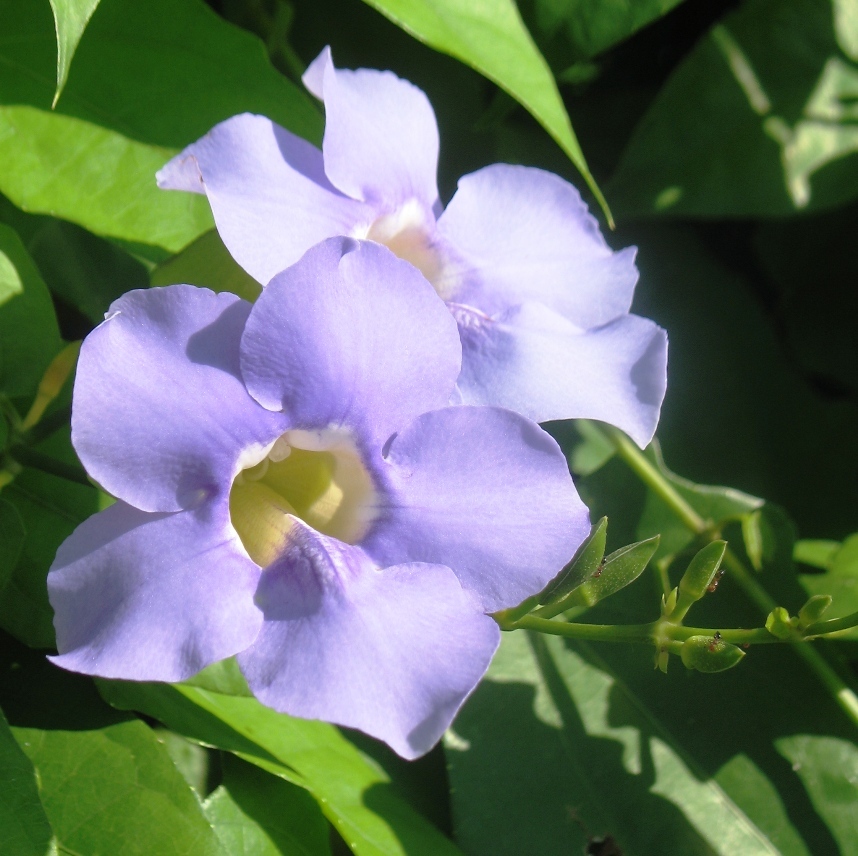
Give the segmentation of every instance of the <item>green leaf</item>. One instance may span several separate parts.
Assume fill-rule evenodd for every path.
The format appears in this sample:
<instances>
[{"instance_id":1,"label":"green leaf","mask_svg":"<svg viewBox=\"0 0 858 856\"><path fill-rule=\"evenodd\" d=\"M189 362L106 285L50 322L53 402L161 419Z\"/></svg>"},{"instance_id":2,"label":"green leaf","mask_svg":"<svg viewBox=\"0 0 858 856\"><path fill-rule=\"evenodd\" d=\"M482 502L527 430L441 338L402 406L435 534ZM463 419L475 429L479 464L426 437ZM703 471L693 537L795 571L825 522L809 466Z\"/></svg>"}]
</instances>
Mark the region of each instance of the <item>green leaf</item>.
<instances>
[{"instance_id":1,"label":"green leaf","mask_svg":"<svg viewBox=\"0 0 858 856\"><path fill-rule=\"evenodd\" d=\"M589 170L552 74L521 19L514 0L486 0L478 4L464 4L455 0L365 0L369 4L416 38L433 48L461 60L495 83L525 107L543 126L568 156L584 178L603 210L610 225L613 221L606 202Z\"/></svg>"},{"instance_id":2,"label":"green leaf","mask_svg":"<svg viewBox=\"0 0 858 856\"><path fill-rule=\"evenodd\" d=\"M568 66L590 58L602 52L668 12L683 0L638 0L632 4L624 0L532 0L521 4L525 20L530 24L537 41L550 61L556 58Z\"/></svg>"},{"instance_id":3,"label":"green leaf","mask_svg":"<svg viewBox=\"0 0 858 856\"><path fill-rule=\"evenodd\" d=\"M609 189L616 208L626 214L662 214L711 217L783 215L832 207L858 197L858 107L854 104L858 86L858 17L848 11L851 0L750 0L717 24L673 73L633 135Z\"/></svg>"},{"instance_id":4,"label":"green leaf","mask_svg":"<svg viewBox=\"0 0 858 856\"><path fill-rule=\"evenodd\" d=\"M7 226L0 224L0 392L10 397L31 396L49 363L62 346L60 335L49 292L35 265L15 232ZM2 158L2 142L0 142L0 158Z\"/></svg>"},{"instance_id":5,"label":"green leaf","mask_svg":"<svg viewBox=\"0 0 858 856\"><path fill-rule=\"evenodd\" d=\"M53 101L55 106L65 85L73 57L85 29L100 0L50 0L55 22L57 41L57 57L56 90Z\"/></svg>"},{"instance_id":6,"label":"green leaf","mask_svg":"<svg viewBox=\"0 0 858 856\"><path fill-rule=\"evenodd\" d=\"M679 742L653 715L642 699L625 687L586 645L575 650L557 638L506 632L487 676L461 712L445 742L449 762L455 831L465 851L474 856L517 856L524 853L559 856L582 851L590 839L611 835L624 856L662 856L667 853L776 856L780 850L766 839L735 800L696 762L694 743ZM646 675L657 675L666 693L669 678L653 672L650 659ZM699 729L705 733L709 719L702 710ZM723 679L701 675L694 683ZM689 677L680 669L675 672L688 683Z\"/></svg>"},{"instance_id":7,"label":"green leaf","mask_svg":"<svg viewBox=\"0 0 858 856\"><path fill-rule=\"evenodd\" d=\"M101 235L157 246L174 253L213 226L208 204L202 196L161 191L155 184L155 172L176 152L140 143L95 124L25 106L6 106L0 109L0 190L24 211L51 214L71 221Z\"/></svg>"},{"instance_id":8,"label":"green leaf","mask_svg":"<svg viewBox=\"0 0 858 856\"><path fill-rule=\"evenodd\" d=\"M0 593L0 626L30 646L48 648L54 646L53 612L47 599L46 576L59 546L78 524L98 510L98 492L95 488L73 483L32 469L25 469L3 491L3 498L15 506L26 532L23 548L8 584ZM67 427L39 445L38 450L59 460L71 463L77 460L70 446L70 433ZM67 385L63 398L57 404L68 404L71 385Z\"/></svg>"},{"instance_id":9,"label":"green leaf","mask_svg":"<svg viewBox=\"0 0 858 856\"><path fill-rule=\"evenodd\" d=\"M841 854L858 852L858 833L855 822L855 807L858 802L858 749L854 741L815 735L803 734L786 737L775 742L777 750L786 759L801 781L814 808L830 830Z\"/></svg>"},{"instance_id":10,"label":"green leaf","mask_svg":"<svg viewBox=\"0 0 858 856\"><path fill-rule=\"evenodd\" d=\"M796 541L794 546L793 557L795 561L825 570L830 570L833 559L841 546L840 542L828 540L803 540Z\"/></svg>"},{"instance_id":11,"label":"green leaf","mask_svg":"<svg viewBox=\"0 0 858 856\"><path fill-rule=\"evenodd\" d=\"M462 856L456 847L413 809L393 789L387 776L332 726L322 722L296 719L273 711L252 698L227 696L190 686L115 682L98 682L102 694L117 707L145 712L184 736L237 754L242 758L309 791L319 803L328 819L357 856Z\"/></svg>"},{"instance_id":12,"label":"green leaf","mask_svg":"<svg viewBox=\"0 0 858 856\"><path fill-rule=\"evenodd\" d=\"M205 801L203 809L229 856L330 856L329 827L315 800L306 790L267 773L231 755L223 755L223 782Z\"/></svg>"},{"instance_id":13,"label":"green leaf","mask_svg":"<svg viewBox=\"0 0 858 856\"><path fill-rule=\"evenodd\" d=\"M598 571L604 557L608 522L607 517L602 517L592 528L590 534L587 539L579 548L571 563L548 585L539 600L540 604L556 603L591 577Z\"/></svg>"},{"instance_id":14,"label":"green leaf","mask_svg":"<svg viewBox=\"0 0 858 856\"><path fill-rule=\"evenodd\" d=\"M573 601L590 608L600 601L614 594L629 585L637 579L646 567L658 548L660 536L656 535L648 539L625 546L607 556L594 573L578 588L574 589Z\"/></svg>"},{"instance_id":15,"label":"green leaf","mask_svg":"<svg viewBox=\"0 0 858 856\"><path fill-rule=\"evenodd\" d=\"M827 562L828 570L821 574L800 574L798 578L801 585L809 595L830 595L833 599L832 605L825 615L825 619L840 618L858 611L858 533L849 537L830 554ZM838 638L858 640L858 628L852 628L842 632ZM803 551L797 551L797 558Z\"/></svg>"},{"instance_id":16,"label":"green leaf","mask_svg":"<svg viewBox=\"0 0 858 856\"><path fill-rule=\"evenodd\" d=\"M39 797L38 784L34 768L15 740L3 715L0 710L0 839L6 852L19 856L53 856L56 852L52 839L52 831Z\"/></svg>"},{"instance_id":17,"label":"green leaf","mask_svg":"<svg viewBox=\"0 0 858 856\"><path fill-rule=\"evenodd\" d=\"M28 651L4 638L0 658L0 698L18 744L35 768L41 801L62 853L101 855L148 856L155 854L192 854L196 856L228 856L203 814L199 803L151 729L140 720L111 710L97 695L90 679L67 673L48 663L42 655Z\"/></svg>"},{"instance_id":18,"label":"green leaf","mask_svg":"<svg viewBox=\"0 0 858 856\"><path fill-rule=\"evenodd\" d=\"M215 229L201 236L177 255L161 264L152 271L150 279L153 286L162 286L179 283L183 283L207 287L217 292L228 291L252 302L258 297L262 289L259 283L247 274L234 260L224 245Z\"/></svg>"},{"instance_id":19,"label":"green leaf","mask_svg":"<svg viewBox=\"0 0 858 856\"><path fill-rule=\"evenodd\" d=\"M271 67L260 39L220 18L203 0L111 0L100 5L75 56L74 67L56 112L97 124L136 141L172 149L188 145L218 122L243 111L262 113L297 134L317 143L321 139L322 117L310 96ZM15 33L0 40L0 103L51 108L56 48L54 25L47 4L21 0L4 0L4 33Z\"/></svg>"}]
</instances>

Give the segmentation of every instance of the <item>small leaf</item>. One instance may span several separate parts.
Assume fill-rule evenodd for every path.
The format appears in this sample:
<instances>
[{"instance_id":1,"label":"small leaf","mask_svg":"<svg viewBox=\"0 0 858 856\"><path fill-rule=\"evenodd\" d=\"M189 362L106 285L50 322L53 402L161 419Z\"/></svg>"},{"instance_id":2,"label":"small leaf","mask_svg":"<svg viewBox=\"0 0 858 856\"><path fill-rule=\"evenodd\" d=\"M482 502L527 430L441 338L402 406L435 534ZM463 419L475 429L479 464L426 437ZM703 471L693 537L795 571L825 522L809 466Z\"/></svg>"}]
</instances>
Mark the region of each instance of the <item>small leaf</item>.
<instances>
[{"instance_id":1,"label":"small leaf","mask_svg":"<svg viewBox=\"0 0 858 856\"><path fill-rule=\"evenodd\" d=\"M824 574L801 574L797 577L803 589L810 595L830 595L833 599L831 610L827 617L833 619L843 617L858 611L858 534L852 534L840 544L833 542L798 542L805 545L812 543L817 559L823 559L827 570ZM851 628L840 633L838 638L843 639L858 640L858 628ZM805 561L808 557L808 550L805 546L802 551L796 550L798 561ZM800 554L806 558L798 558ZM836 545L832 550L832 544Z\"/></svg>"},{"instance_id":2,"label":"small leaf","mask_svg":"<svg viewBox=\"0 0 858 856\"><path fill-rule=\"evenodd\" d=\"M57 39L57 81L53 104L55 106L65 85L73 57L85 29L100 0L50 0L54 16Z\"/></svg>"},{"instance_id":3,"label":"small leaf","mask_svg":"<svg viewBox=\"0 0 858 856\"><path fill-rule=\"evenodd\" d=\"M793 553L794 561L824 570L830 570L835 556L841 546L840 542L829 540L800 540L795 542Z\"/></svg>"},{"instance_id":4,"label":"small leaf","mask_svg":"<svg viewBox=\"0 0 858 856\"><path fill-rule=\"evenodd\" d=\"M494 82L520 103L539 121L565 152L584 178L602 208L609 223L614 224L607 204L587 165L551 71L527 30L513 0L485 0L477 4L463 4L457 0L365 0L369 4L417 39L466 63Z\"/></svg>"},{"instance_id":5,"label":"small leaf","mask_svg":"<svg viewBox=\"0 0 858 856\"><path fill-rule=\"evenodd\" d=\"M545 604L557 602L583 583L597 571L603 558L605 550L608 521L607 517L602 517L593 527L588 539L581 545L572 561L549 585L540 597L539 604Z\"/></svg>"},{"instance_id":6,"label":"small leaf","mask_svg":"<svg viewBox=\"0 0 858 856\"><path fill-rule=\"evenodd\" d=\"M761 511L757 509L742 517L741 523L744 543L746 552L753 568L757 571L762 570L763 554L763 538L761 530Z\"/></svg>"},{"instance_id":7,"label":"small leaf","mask_svg":"<svg viewBox=\"0 0 858 856\"><path fill-rule=\"evenodd\" d=\"M824 614L832 604L833 598L829 595L814 595L800 609L798 615L798 627L803 630L820 620Z\"/></svg>"},{"instance_id":8,"label":"small leaf","mask_svg":"<svg viewBox=\"0 0 858 856\"><path fill-rule=\"evenodd\" d=\"M606 557L603 564L598 567L588 580L574 590L573 598L582 605L589 607L617 592L631 583L642 573L658 548L660 536L657 536L623 547Z\"/></svg>"},{"instance_id":9,"label":"small leaf","mask_svg":"<svg viewBox=\"0 0 858 856\"><path fill-rule=\"evenodd\" d=\"M773 635L782 640L786 640L794 637L797 624L797 619L790 617L789 612L783 607L776 607L767 617L765 624L766 629Z\"/></svg>"}]
</instances>

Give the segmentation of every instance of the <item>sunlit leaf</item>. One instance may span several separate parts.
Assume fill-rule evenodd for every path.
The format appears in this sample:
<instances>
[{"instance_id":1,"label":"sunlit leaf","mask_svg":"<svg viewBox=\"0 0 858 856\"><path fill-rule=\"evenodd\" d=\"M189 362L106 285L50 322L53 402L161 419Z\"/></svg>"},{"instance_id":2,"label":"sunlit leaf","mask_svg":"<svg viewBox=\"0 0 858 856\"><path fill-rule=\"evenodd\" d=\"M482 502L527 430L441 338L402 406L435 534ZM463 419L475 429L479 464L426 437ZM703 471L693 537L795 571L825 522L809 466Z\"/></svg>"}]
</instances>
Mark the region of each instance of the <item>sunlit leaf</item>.
<instances>
[{"instance_id":1,"label":"sunlit leaf","mask_svg":"<svg viewBox=\"0 0 858 856\"><path fill-rule=\"evenodd\" d=\"M48 290L38 270L15 232L0 223L0 392L10 397L27 396L33 394L44 371L61 346L59 330ZM0 158L3 147L0 140Z\"/></svg>"},{"instance_id":2,"label":"sunlit leaf","mask_svg":"<svg viewBox=\"0 0 858 856\"><path fill-rule=\"evenodd\" d=\"M57 63L56 88L54 103L58 100L66 82L73 57L85 29L100 0L49 0L54 16L57 39Z\"/></svg>"},{"instance_id":3,"label":"sunlit leaf","mask_svg":"<svg viewBox=\"0 0 858 856\"><path fill-rule=\"evenodd\" d=\"M246 760L309 791L319 803L325 815L357 856L461 856L460 851L397 794L383 770L363 755L332 726L321 722L298 719L279 714L252 698L228 696L190 686L116 682L98 682L102 694L118 708L144 711L182 735L235 753Z\"/></svg>"},{"instance_id":4,"label":"sunlit leaf","mask_svg":"<svg viewBox=\"0 0 858 856\"><path fill-rule=\"evenodd\" d=\"M611 217L607 204L589 170L550 69L527 31L513 0L490 0L476 4L464 4L455 0L365 0L372 6L408 32L433 48L453 56L469 65L497 84L525 107L543 126L561 147L578 169L602 207L610 223Z\"/></svg>"}]
</instances>

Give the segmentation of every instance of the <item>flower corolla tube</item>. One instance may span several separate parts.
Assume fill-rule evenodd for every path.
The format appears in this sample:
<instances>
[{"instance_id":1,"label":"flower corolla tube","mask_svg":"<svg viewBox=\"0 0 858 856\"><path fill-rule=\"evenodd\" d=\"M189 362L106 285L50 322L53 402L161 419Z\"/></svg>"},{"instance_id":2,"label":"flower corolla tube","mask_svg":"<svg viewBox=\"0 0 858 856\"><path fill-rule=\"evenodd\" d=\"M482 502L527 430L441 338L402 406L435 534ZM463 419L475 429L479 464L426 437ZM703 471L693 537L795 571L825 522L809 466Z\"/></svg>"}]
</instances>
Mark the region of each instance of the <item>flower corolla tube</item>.
<instances>
[{"instance_id":1,"label":"flower corolla tube","mask_svg":"<svg viewBox=\"0 0 858 856\"><path fill-rule=\"evenodd\" d=\"M322 150L259 115L243 114L224 121L169 162L158 174L159 187L207 194L220 237L237 262L263 285L321 239L338 235L374 240L416 266L434 287L458 323L464 358L453 401L507 407L537 421L589 417L618 426L644 447L654 434L666 385L667 336L655 323L629 313L637 277L634 247L613 253L575 188L556 175L534 167L495 164L460 178L453 200L443 210L436 183L439 137L433 109L422 90L386 71L336 69L326 47L302 78L309 91L324 101L326 121Z\"/></svg>"},{"instance_id":2,"label":"flower corolla tube","mask_svg":"<svg viewBox=\"0 0 858 856\"><path fill-rule=\"evenodd\" d=\"M185 285L128 292L82 345L74 392L71 440L90 475L118 500L80 525L60 548L48 578L61 667L115 679L177 681L234 654L250 688L264 704L294 715L355 727L381 739L407 758L431 749L485 671L499 642L499 628L487 613L514 605L544 587L571 557L589 530L588 518L556 442L532 421L504 408L447 405L460 370L461 346L453 318L418 271L377 243L335 237L311 249L296 265L275 276L253 306L233 295Z\"/></svg>"}]
</instances>

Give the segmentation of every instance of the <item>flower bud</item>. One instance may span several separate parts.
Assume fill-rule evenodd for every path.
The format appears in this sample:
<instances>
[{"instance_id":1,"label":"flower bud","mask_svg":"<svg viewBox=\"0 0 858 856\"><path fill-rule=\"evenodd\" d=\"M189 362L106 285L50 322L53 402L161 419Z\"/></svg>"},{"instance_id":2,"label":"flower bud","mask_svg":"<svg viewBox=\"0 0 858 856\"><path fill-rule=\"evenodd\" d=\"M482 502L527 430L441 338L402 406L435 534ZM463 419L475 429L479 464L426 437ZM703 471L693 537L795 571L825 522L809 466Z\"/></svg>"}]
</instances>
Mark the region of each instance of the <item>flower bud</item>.
<instances>
[{"instance_id":1,"label":"flower bud","mask_svg":"<svg viewBox=\"0 0 858 856\"><path fill-rule=\"evenodd\" d=\"M831 605L833 598L829 595L814 595L803 605L798 614L798 625L799 629L804 630L821 619L823 615Z\"/></svg>"},{"instance_id":2,"label":"flower bud","mask_svg":"<svg viewBox=\"0 0 858 856\"><path fill-rule=\"evenodd\" d=\"M783 607L777 607L767 616L765 627L770 633L779 639L785 640L793 637L798 623L798 619L791 618L787 610Z\"/></svg>"},{"instance_id":3,"label":"flower bud","mask_svg":"<svg viewBox=\"0 0 858 856\"><path fill-rule=\"evenodd\" d=\"M700 599L715 582L725 553L727 544L722 540L716 540L703 547L692 559L679 584L680 594L686 598L695 601Z\"/></svg>"},{"instance_id":4,"label":"flower bud","mask_svg":"<svg viewBox=\"0 0 858 856\"><path fill-rule=\"evenodd\" d=\"M681 650L681 659L686 668L706 673L714 673L727 670L738 664L746 654L736 645L721 640L720 633L716 632L713 636L693 636L684 641Z\"/></svg>"}]
</instances>

